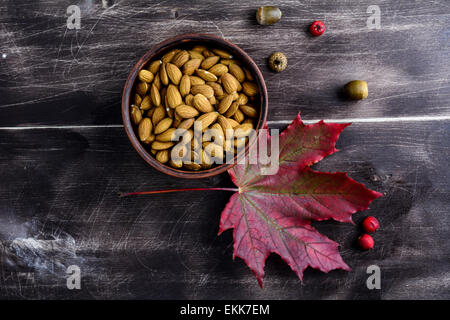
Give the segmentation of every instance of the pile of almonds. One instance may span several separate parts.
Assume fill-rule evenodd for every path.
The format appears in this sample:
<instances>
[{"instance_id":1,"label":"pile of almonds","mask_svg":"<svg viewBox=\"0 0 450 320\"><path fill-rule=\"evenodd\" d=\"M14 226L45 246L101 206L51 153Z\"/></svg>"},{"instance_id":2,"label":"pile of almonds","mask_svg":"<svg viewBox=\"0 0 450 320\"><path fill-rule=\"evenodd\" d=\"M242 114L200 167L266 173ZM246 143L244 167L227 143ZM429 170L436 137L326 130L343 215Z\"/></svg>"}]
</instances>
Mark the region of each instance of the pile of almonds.
<instances>
[{"instance_id":1,"label":"pile of almonds","mask_svg":"<svg viewBox=\"0 0 450 320\"><path fill-rule=\"evenodd\" d=\"M259 90L251 73L233 58L231 54L221 49L212 49L198 45L188 49L174 49L163 55L160 60L152 61L139 72L136 82L131 113L132 122L136 125L139 138L143 144L149 147L151 152L159 162L169 164L176 169L198 170L210 168L213 163L220 163L228 153L236 153L244 147L253 131L259 112L251 102L259 103ZM185 133L182 137L176 136L176 129L184 129ZM204 134L195 135L194 127ZM179 157L172 157L174 151Z\"/></svg>"}]
</instances>

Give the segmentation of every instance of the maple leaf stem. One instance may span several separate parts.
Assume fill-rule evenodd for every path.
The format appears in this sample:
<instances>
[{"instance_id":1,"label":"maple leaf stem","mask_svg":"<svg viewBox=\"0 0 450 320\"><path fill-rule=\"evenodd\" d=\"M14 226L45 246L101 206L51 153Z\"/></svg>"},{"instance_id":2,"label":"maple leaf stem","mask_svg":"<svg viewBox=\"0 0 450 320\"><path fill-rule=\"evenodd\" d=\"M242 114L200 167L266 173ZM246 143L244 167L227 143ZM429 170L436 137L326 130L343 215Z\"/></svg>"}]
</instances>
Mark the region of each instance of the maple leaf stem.
<instances>
[{"instance_id":1,"label":"maple leaf stem","mask_svg":"<svg viewBox=\"0 0 450 320\"><path fill-rule=\"evenodd\" d=\"M212 188L192 188L172 189L156 190L150 191L138 192L120 193L120 197L123 197L135 195L144 195L153 194L170 193L174 192L191 191L226 191L237 192L240 190L237 188L227 188L216 187Z\"/></svg>"}]
</instances>

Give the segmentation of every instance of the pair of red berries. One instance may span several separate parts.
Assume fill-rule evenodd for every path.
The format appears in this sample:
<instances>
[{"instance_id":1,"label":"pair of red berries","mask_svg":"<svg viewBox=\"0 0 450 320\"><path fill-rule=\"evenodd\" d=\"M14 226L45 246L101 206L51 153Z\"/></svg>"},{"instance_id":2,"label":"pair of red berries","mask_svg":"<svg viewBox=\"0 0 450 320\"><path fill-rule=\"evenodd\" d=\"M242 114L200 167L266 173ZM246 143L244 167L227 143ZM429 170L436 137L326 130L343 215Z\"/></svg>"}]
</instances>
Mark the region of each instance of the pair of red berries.
<instances>
[{"instance_id":1,"label":"pair of red berries","mask_svg":"<svg viewBox=\"0 0 450 320\"><path fill-rule=\"evenodd\" d=\"M370 217L365 218L362 224L364 230L369 233L373 232L379 228L379 224L378 220L374 217L372 216L368 216ZM361 248L365 250L373 249L374 245L374 239L368 234L364 234L358 238L358 243Z\"/></svg>"}]
</instances>

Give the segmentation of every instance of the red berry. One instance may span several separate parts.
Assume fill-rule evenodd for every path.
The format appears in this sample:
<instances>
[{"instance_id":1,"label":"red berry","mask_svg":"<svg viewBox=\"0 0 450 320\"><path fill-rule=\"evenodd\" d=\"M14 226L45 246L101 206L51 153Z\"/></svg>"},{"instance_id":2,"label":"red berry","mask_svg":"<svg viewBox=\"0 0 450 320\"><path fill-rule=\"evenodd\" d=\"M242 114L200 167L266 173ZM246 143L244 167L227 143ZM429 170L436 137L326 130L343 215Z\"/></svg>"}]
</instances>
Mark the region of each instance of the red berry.
<instances>
[{"instance_id":1,"label":"red berry","mask_svg":"<svg viewBox=\"0 0 450 320\"><path fill-rule=\"evenodd\" d=\"M317 20L312 23L309 29L311 34L314 36L319 36L323 34L325 30L325 27L323 22Z\"/></svg>"},{"instance_id":2,"label":"red berry","mask_svg":"<svg viewBox=\"0 0 450 320\"><path fill-rule=\"evenodd\" d=\"M358 238L358 243L362 249L367 250L369 250L373 248L374 246L374 242L373 238L369 235L368 234L364 234Z\"/></svg>"},{"instance_id":3,"label":"red berry","mask_svg":"<svg viewBox=\"0 0 450 320\"><path fill-rule=\"evenodd\" d=\"M379 228L379 224L378 220L374 217L372 216L368 216L370 217L365 218L362 225L365 231L370 233L373 232Z\"/></svg>"}]
</instances>

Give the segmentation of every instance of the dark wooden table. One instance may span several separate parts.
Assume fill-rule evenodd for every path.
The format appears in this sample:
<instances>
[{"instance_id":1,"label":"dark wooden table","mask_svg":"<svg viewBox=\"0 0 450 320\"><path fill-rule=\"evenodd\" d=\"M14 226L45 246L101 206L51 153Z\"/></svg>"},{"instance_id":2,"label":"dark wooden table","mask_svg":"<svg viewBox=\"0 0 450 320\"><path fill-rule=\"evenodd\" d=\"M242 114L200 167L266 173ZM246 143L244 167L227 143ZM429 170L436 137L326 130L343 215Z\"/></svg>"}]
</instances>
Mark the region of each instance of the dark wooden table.
<instances>
[{"instance_id":1,"label":"dark wooden table","mask_svg":"<svg viewBox=\"0 0 450 320\"><path fill-rule=\"evenodd\" d=\"M373 299L450 298L450 223L449 200L450 112L449 61L450 5L449 1L371 0L272 1L283 11L283 19L274 26L262 27L254 19L256 8L268 1L80 1L4 0L0 8L0 297L34 299L111 298L180 299ZM357 224L370 213L380 219L381 229L375 234L376 248L369 252L362 252L353 244L361 231L356 226L331 222L315 223L320 231L341 244L340 252L353 271L333 271L327 275L308 268L303 284L278 256L273 255L267 260L264 290L260 289L252 273L240 259L232 261L232 232L217 236L219 217L231 194L218 192L202 192L119 198L118 192L181 187L228 186L232 184L227 174L204 180L189 181L168 177L149 167L132 148L121 125L120 107L121 91L130 68L145 51L166 38L186 32L200 32L217 34L235 43L247 51L260 67L266 80L270 96L269 127L284 128L300 111L305 120L353 121L338 141L339 152L314 167L324 171L347 171L351 177L386 196L373 202L371 210L353 215ZM352 79L365 79L369 85L369 98L361 102L347 102L340 97L339 88ZM283 51L289 58L289 68L279 75L269 71L265 61L273 51ZM66 288L66 268L75 264L81 268L81 291ZM381 270L381 290L368 290L366 268L377 264ZM81 10L81 29L67 29L67 6L77 4ZM379 5L381 12L381 30L367 29L368 5ZM318 18L326 23L326 34L317 39L307 33L308 25Z\"/></svg>"}]
</instances>

